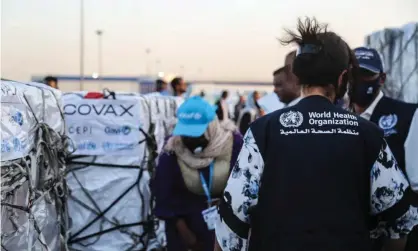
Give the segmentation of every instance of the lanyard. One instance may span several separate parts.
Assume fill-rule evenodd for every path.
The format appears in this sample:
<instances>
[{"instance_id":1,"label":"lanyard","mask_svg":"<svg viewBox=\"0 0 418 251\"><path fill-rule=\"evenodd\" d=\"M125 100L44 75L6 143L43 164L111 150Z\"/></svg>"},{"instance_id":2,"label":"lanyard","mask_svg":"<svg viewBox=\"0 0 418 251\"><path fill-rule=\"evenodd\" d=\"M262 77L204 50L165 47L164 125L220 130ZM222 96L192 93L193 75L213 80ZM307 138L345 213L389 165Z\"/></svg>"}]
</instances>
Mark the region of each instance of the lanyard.
<instances>
[{"instance_id":1,"label":"lanyard","mask_svg":"<svg viewBox=\"0 0 418 251\"><path fill-rule=\"evenodd\" d=\"M199 172L200 176L201 184L202 182L202 187L208 200L208 204L210 208L211 204L211 200L212 202L211 196L212 182L213 176L214 162L212 162L209 167L209 186L207 183L202 173L203 172Z\"/></svg>"}]
</instances>

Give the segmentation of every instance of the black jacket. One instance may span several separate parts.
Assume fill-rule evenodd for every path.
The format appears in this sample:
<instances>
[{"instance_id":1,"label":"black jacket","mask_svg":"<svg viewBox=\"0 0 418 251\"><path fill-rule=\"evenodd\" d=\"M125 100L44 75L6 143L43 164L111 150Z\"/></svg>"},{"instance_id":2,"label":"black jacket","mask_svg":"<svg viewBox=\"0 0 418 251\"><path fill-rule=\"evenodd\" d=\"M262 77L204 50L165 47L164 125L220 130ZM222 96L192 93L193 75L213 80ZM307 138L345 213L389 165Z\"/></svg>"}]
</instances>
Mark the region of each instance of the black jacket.
<instances>
[{"instance_id":1,"label":"black jacket","mask_svg":"<svg viewBox=\"0 0 418 251\"><path fill-rule=\"evenodd\" d=\"M371 169L383 144L383 132L374 124L335 106L326 98L319 96L311 96L303 99L295 106L282 109L257 120L250 126L264 161L264 171L261 180L258 203L251 217L251 234L249 251L297 251L301 250L318 251L369 251L371 247L369 231L370 225L370 177Z\"/></svg>"},{"instance_id":2,"label":"black jacket","mask_svg":"<svg viewBox=\"0 0 418 251\"><path fill-rule=\"evenodd\" d=\"M375 108L371 117L370 120L379 126L384 131L385 137L401 169L405 172L405 155L404 144L408 135L411 123L416 110L418 106L417 104L412 104L392 99L387 97L383 97L378 103Z\"/></svg>"}]
</instances>

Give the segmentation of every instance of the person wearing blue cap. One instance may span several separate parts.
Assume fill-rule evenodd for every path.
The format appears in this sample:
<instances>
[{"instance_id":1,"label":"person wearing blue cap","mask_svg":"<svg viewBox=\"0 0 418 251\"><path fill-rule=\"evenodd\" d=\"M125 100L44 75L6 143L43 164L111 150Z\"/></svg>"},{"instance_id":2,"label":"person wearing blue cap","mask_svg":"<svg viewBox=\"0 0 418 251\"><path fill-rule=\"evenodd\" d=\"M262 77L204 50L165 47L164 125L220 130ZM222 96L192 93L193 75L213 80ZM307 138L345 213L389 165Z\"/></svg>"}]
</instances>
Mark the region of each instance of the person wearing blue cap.
<instances>
[{"instance_id":1,"label":"person wearing blue cap","mask_svg":"<svg viewBox=\"0 0 418 251\"><path fill-rule=\"evenodd\" d=\"M401 169L407 176L409 180L411 188L416 194L412 194L412 200L418 201L418 109L418 105L403 102L385 96L381 90L386 78L383 61L379 53L374 48L360 47L354 50L360 68L357 76L357 80L349 93L354 111L362 117L375 123L384 131L384 135ZM411 247L413 239L415 240L414 248L409 250L418 250L418 227L412 233L407 245Z\"/></svg>"},{"instance_id":2,"label":"person wearing blue cap","mask_svg":"<svg viewBox=\"0 0 418 251\"><path fill-rule=\"evenodd\" d=\"M230 172L236 161L243 142L241 134L237 133L235 127L231 127L227 124L220 123L216 115L216 108L198 96L188 98L180 107L177 112L178 121L171 136L164 147L164 152L160 155L152 188L156 199L155 214L166 222L166 230L168 250L173 251L201 250L208 251L213 251L214 245L214 225L217 220L216 200L221 196Z\"/></svg>"}]
</instances>

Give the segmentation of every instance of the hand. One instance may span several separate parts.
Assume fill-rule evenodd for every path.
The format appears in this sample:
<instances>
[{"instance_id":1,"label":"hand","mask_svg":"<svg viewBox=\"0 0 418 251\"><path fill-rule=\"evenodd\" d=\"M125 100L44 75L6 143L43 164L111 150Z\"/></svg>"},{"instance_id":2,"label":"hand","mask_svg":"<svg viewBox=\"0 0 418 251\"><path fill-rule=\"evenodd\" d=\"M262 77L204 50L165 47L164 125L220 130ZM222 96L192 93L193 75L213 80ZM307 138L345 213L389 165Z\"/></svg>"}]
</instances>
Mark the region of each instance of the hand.
<instances>
[{"instance_id":1,"label":"hand","mask_svg":"<svg viewBox=\"0 0 418 251\"><path fill-rule=\"evenodd\" d=\"M215 239L214 251L222 251L222 249L219 244L216 238Z\"/></svg>"},{"instance_id":2,"label":"hand","mask_svg":"<svg viewBox=\"0 0 418 251\"><path fill-rule=\"evenodd\" d=\"M182 239L188 248L192 248L193 251L194 250L193 247L197 248L198 247L197 243L197 239L195 235L189 228L184 220L185 219L178 219L176 223L176 227ZM200 249L195 249L198 250Z\"/></svg>"},{"instance_id":3,"label":"hand","mask_svg":"<svg viewBox=\"0 0 418 251\"><path fill-rule=\"evenodd\" d=\"M404 238L396 239L386 239L384 242L384 244L383 251L392 251L405 250L405 249L407 238L403 237Z\"/></svg>"},{"instance_id":4,"label":"hand","mask_svg":"<svg viewBox=\"0 0 418 251\"><path fill-rule=\"evenodd\" d=\"M210 206L214 206L218 207L220 203L220 199L218 198L214 198L216 199L212 199L211 204Z\"/></svg>"},{"instance_id":5,"label":"hand","mask_svg":"<svg viewBox=\"0 0 418 251\"><path fill-rule=\"evenodd\" d=\"M204 249L204 247L202 243L200 242L196 242L192 245L188 247L193 251L203 251Z\"/></svg>"}]
</instances>

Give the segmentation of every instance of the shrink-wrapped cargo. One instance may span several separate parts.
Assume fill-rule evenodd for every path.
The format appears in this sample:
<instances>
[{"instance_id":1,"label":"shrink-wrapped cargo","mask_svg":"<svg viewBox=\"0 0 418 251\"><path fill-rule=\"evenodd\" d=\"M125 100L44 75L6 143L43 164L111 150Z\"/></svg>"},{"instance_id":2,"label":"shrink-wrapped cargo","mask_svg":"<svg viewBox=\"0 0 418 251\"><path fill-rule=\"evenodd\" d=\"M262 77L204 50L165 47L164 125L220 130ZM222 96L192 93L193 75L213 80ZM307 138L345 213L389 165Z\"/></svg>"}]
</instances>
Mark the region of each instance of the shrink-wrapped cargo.
<instances>
[{"instance_id":1,"label":"shrink-wrapped cargo","mask_svg":"<svg viewBox=\"0 0 418 251\"><path fill-rule=\"evenodd\" d=\"M39 250L62 251L68 250L66 245L68 224L68 214L66 202L68 194L65 179L65 162L67 143L64 127L64 120L61 107L61 92L42 84L30 83L24 83L2 80L1 85L2 94L1 99L1 212L1 239L2 250Z\"/></svg>"},{"instance_id":2,"label":"shrink-wrapped cargo","mask_svg":"<svg viewBox=\"0 0 418 251\"><path fill-rule=\"evenodd\" d=\"M149 250L162 249L166 246L164 223L153 215L153 198L150 185L158 154L161 149L164 138L171 132L167 130L164 123L169 119L174 119L176 105L171 98L151 95L143 96L130 93L114 93L93 99L88 97L95 96L84 92L66 93L63 98L65 119L67 126L67 133L74 143L76 150L69 159L68 163L69 169L67 180L71 195L68 203L72 226L69 241L70 247L78 250L91 251Z\"/></svg>"},{"instance_id":3,"label":"shrink-wrapped cargo","mask_svg":"<svg viewBox=\"0 0 418 251\"><path fill-rule=\"evenodd\" d=\"M418 103L418 23L414 22L406 25L400 28L389 28L375 32L365 38L365 45L376 49L381 53L384 63L386 72L388 77L383 89L386 95L390 97L412 103Z\"/></svg>"}]
</instances>

